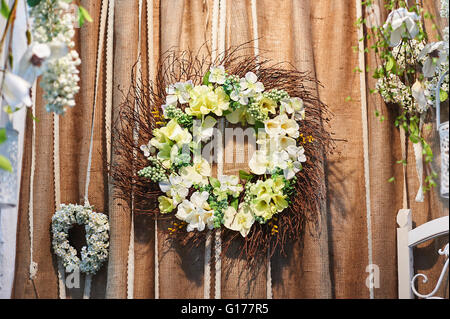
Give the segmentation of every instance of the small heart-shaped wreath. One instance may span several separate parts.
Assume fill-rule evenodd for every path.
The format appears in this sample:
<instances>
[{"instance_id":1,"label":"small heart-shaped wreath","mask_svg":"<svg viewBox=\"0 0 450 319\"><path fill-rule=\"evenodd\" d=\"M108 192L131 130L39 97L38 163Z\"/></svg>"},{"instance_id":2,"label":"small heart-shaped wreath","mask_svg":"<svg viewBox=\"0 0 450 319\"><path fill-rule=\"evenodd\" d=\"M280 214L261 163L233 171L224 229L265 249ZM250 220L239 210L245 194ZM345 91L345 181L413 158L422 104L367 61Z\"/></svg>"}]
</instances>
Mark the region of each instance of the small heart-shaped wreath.
<instances>
[{"instance_id":1,"label":"small heart-shaped wreath","mask_svg":"<svg viewBox=\"0 0 450 319\"><path fill-rule=\"evenodd\" d=\"M52 244L54 252L61 260L67 272L72 272L78 269L83 273L90 275L96 274L108 257L109 237L109 224L107 215L93 211L91 206L86 206L71 204L61 204L60 210L55 213L52 218L52 231L53 237ZM82 247L81 256L81 261L77 254L76 249L70 245L68 231L72 228L74 224L84 225L86 233L86 240L87 246Z\"/></svg>"}]
</instances>

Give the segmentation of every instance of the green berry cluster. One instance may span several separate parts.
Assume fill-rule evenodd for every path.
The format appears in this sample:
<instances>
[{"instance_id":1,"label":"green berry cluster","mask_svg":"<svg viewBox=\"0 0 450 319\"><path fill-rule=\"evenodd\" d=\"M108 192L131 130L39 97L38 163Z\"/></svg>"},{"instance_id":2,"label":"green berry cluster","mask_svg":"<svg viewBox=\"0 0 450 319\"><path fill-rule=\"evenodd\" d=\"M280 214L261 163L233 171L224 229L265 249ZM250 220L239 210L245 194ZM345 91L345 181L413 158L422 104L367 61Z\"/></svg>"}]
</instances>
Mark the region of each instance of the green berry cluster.
<instances>
[{"instance_id":1,"label":"green berry cluster","mask_svg":"<svg viewBox=\"0 0 450 319\"><path fill-rule=\"evenodd\" d=\"M261 224L265 224L267 221L267 220L263 218L265 217L260 216L255 216L254 219L255 217L255 221Z\"/></svg>"},{"instance_id":2,"label":"green berry cluster","mask_svg":"<svg viewBox=\"0 0 450 319\"><path fill-rule=\"evenodd\" d=\"M258 102L252 101L253 102L249 103L248 111L249 113L256 121L263 122L268 119L269 119L268 114L264 113L261 109Z\"/></svg>"},{"instance_id":3,"label":"green berry cluster","mask_svg":"<svg viewBox=\"0 0 450 319\"><path fill-rule=\"evenodd\" d=\"M263 93L263 96L267 98L269 98L277 102L278 103L283 99L287 99L290 97L288 93L284 90L274 89L271 90Z\"/></svg>"},{"instance_id":4,"label":"green berry cluster","mask_svg":"<svg viewBox=\"0 0 450 319\"><path fill-rule=\"evenodd\" d=\"M212 194L213 188L210 184L204 185L195 184L194 183L193 188L196 190L200 192L201 192L205 191L209 193ZM211 196L213 195L209 195Z\"/></svg>"},{"instance_id":5,"label":"green berry cluster","mask_svg":"<svg viewBox=\"0 0 450 319\"><path fill-rule=\"evenodd\" d=\"M187 128L191 128L193 124L193 118L192 116L185 113L179 108L178 108L174 105L169 105L165 107L164 113L165 117L171 119L175 119L178 123L181 126Z\"/></svg>"},{"instance_id":6,"label":"green berry cluster","mask_svg":"<svg viewBox=\"0 0 450 319\"><path fill-rule=\"evenodd\" d=\"M189 166L191 159L190 154L183 153L176 157L172 165L175 170L177 170L177 171L183 167Z\"/></svg>"},{"instance_id":7,"label":"green berry cluster","mask_svg":"<svg viewBox=\"0 0 450 319\"><path fill-rule=\"evenodd\" d=\"M254 185L253 183L249 182L248 181L245 185L245 191L244 195L243 202L247 204L250 204L253 199L254 199L252 193L252 188Z\"/></svg>"},{"instance_id":8,"label":"green berry cluster","mask_svg":"<svg viewBox=\"0 0 450 319\"><path fill-rule=\"evenodd\" d=\"M224 222L224 210L228 207L228 203L227 199L221 200L223 201L218 201L214 198L215 199L211 199L211 197L215 197L214 196L210 196L210 201L209 202L210 207L214 210L214 228L220 228L221 226Z\"/></svg>"},{"instance_id":9,"label":"green berry cluster","mask_svg":"<svg viewBox=\"0 0 450 319\"><path fill-rule=\"evenodd\" d=\"M147 159L150 161L151 165L142 169L138 172L138 176L147 178L153 181L154 182L158 182L167 180L166 171L159 162L154 156L151 156Z\"/></svg>"}]
</instances>

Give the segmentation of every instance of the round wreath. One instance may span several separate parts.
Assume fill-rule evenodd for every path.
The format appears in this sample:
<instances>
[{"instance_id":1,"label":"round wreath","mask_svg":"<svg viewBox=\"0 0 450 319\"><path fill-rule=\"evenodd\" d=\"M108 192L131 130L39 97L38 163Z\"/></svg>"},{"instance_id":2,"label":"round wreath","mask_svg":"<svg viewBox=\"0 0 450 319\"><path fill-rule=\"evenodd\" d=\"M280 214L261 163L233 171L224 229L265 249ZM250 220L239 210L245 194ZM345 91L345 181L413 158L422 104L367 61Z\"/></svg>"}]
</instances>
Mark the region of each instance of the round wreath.
<instances>
[{"instance_id":1,"label":"round wreath","mask_svg":"<svg viewBox=\"0 0 450 319\"><path fill-rule=\"evenodd\" d=\"M91 206L86 206L70 204L62 204L59 210L52 216L52 229L53 237L52 244L55 254L61 259L66 271L71 272L78 269L83 273L94 275L101 267L108 257L109 237L109 226L108 217L104 214L94 212ZM87 246L84 246L81 251L81 261L77 254L76 249L70 245L68 231L72 228L74 224L85 225L86 237Z\"/></svg>"},{"instance_id":2,"label":"round wreath","mask_svg":"<svg viewBox=\"0 0 450 319\"><path fill-rule=\"evenodd\" d=\"M198 244L204 240L207 229L221 229L224 242L223 253L235 239L243 244L241 252L251 258L264 253L270 248L272 255L278 247L283 252L286 242L301 237L306 221L318 225L318 212L324 199L323 182L324 176L323 159L332 142L330 135L323 128L327 112L325 105L315 95L318 83L315 79L287 64L275 64L261 58L242 54L243 46L224 53L221 58L211 62L210 57L195 56L191 52L169 53L159 64L156 81L132 81L132 85L120 112L114 129L116 160L112 168L113 181L120 191L115 195L129 201L133 196L135 212L149 213L158 218L170 221L166 230L183 243ZM225 118L229 123L253 126L258 147L249 162L250 172L240 171L239 176L211 176L211 165L201 154L201 146L215 138L213 131L220 118ZM138 127L138 141L132 131L132 127Z\"/></svg>"}]
</instances>

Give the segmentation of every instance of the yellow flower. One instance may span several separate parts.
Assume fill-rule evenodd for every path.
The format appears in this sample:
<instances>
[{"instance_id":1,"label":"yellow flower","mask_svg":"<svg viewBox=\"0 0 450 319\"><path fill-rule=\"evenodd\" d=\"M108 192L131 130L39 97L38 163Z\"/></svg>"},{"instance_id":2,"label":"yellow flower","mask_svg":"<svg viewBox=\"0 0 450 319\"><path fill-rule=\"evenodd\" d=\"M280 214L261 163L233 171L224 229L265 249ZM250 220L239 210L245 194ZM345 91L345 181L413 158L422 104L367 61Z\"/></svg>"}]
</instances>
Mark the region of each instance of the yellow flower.
<instances>
[{"instance_id":1,"label":"yellow flower","mask_svg":"<svg viewBox=\"0 0 450 319\"><path fill-rule=\"evenodd\" d=\"M229 105L229 98L222 87L217 87L214 91L212 86L200 85L202 86L196 86L190 93L191 98L189 102L190 107L186 109L186 113L194 116L201 117L202 115L206 115L212 112L218 116L222 116L224 111L228 109Z\"/></svg>"},{"instance_id":2,"label":"yellow flower","mask_svg":"<svg viewBox=\"0 0 450 319\"><path fill-rule=\"evenodd\" d=\"M159 204L160 213L165 214L172 212L174 208L173 201L171 198L164 196L159 196L158 198Z\"/></svg>"},{"instance_id":3,"label":"yellow flower","mask_svg":"<svg viewBox=\"0 0 450 319\"><path fill-rule=\"evenodd\" d=\"M172 119L168 124L160 129L160 133L166 136L166 138L172 141L173 141L179 145L187 144L191 142L192 140L192 136L189 132L188 129L184 129L179 125L175 119Z\"/></svg>"},{"instance_id":4,"label":"yellow flower","mask_svg":"<svg viewBox=\"0 0 450 319\"><path fill-rule=\"evenodd\" d=\"M262 111L266 114L270 113L272 114L276 114L277 102L269 98L263 97L259 102L259 106Z\"/></svg>"},{"instance_id":5,"label":"yellow flower","mask_svg":"<svg viewBox=\"0 0 450 319\"><path fill-rule=\"evenodd\" d=\"M272 195L272 199L273 201L277 212L281 212L288 207L288 203L286 200L286 195L282 195L281 193L273 196Z\"/></svg>"},{"instance_id":6,"label":"yellow flower","mask_svg":"<svg viewBox=\"0 0 450 319\"><path fill-rule=\"evenodd\" d=\"M211 167L206 160L202 158L199 162L195 162L193 166L184 167L180 170L180 174L185 180L190 182L193 184L205 185L208 184L208 178L211 174Z\"/></svg>"},{"instance_id":7,"label":"yellow flower","mask_svg":"<svg viewBox=\"0 0 450 319\"><path fill-rule=\"evenodd\" d=\"M267 216L268 214L270 215L272 214L270 202L270 197L267 201L267 199L262 199L258 198L251 204L251 208L253 212L256 216Z\"/></svg>"}]
</instances>

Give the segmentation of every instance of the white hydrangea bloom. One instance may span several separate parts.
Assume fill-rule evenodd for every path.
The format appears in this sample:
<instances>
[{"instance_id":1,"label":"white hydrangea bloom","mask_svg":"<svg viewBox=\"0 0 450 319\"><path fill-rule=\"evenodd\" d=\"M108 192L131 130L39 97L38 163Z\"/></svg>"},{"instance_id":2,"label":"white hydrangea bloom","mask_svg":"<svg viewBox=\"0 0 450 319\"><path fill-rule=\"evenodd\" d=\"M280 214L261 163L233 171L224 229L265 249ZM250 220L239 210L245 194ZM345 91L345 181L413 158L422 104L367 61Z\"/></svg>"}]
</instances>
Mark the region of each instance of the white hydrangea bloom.
<instances>
[{"instance_id":1,"label":"white hydrangea bloom","mask_svg":"<svg viewBox=\"0 0 450 319\"><path fill-rule=\"evenodd\" d=\"M75 49L71 51L59 59L53 61L49 61L47 70L44 72L41 84L45 92L43 97L47 100L46 111L64 115L66 106L73 107L75 104L75 96L80 89L78 83L80 79L78 75L79 72L77 68L81 62ZM63 43L70 49L75 46L73 39L75 34L74 25L76 21L76 16L69 11L69 4L61 0L45 0L30 9L30 16L33 20L33 26L32 31L33 41L40 43Z\"/></svg>"},{"instance_id":2,"label":"white hydrangea bloom","mask_svg":"<svg viewBox=\"0 0 450 319\"><path fill-rule=\"evenodd\" d=\"M449 0L441 0L441 5L440 14L442 18L449 18Z\"/></svg>"}]
</instances>

